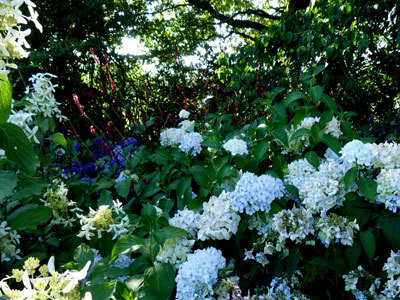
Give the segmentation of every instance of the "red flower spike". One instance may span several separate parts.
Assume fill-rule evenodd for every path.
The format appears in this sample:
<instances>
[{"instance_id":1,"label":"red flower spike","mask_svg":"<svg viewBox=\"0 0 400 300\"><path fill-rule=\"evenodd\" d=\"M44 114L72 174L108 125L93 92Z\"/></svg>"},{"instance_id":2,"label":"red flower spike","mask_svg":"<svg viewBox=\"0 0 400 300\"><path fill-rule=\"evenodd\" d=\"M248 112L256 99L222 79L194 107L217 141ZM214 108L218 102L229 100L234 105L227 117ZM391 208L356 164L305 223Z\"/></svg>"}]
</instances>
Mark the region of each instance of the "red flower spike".
<instances>
[{"instance_id":1,"label":"red flower spike","mask_svg":"<svg viewBox=\"0 0 400 300\"><path fill-rule=\"evenodd\" d=\"M81 116L86 117L86 116L85 112L84 112L82 107L79 101L77 94L74 93L73 95L73 99L79 110L80 110Z\"/></svg>"},{"instance_id":2,"label":"red flower spike","mask_svg":"<svg viewBox=\"0 0 400 300\"><path fill-rule=\"evenodd\" d=\"M90 133L95 136L96 136L96 133L94 128L92 124L90 127Z\"/></svg>"}]
</instances>

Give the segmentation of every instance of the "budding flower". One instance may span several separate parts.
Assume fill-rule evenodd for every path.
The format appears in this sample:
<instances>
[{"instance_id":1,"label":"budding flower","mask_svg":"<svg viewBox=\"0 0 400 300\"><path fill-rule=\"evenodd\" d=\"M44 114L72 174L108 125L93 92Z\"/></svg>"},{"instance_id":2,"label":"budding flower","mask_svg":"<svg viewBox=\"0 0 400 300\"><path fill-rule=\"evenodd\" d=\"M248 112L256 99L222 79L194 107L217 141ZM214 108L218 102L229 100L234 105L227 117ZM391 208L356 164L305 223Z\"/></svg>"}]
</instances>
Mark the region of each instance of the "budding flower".
<instances>
[{"instance_id":1,"label":"budding flower","mask_svg":"<svg viewBox=\"0 0 400 300\"><path fill-rule=\"evenodd\" d=\"M74 93L73 95L73 99L79 110L80 110L81 116L86 117L86 116L85 112L84 112L82 107L79 101L77 94Z\"/></svg>"}]
</instances>

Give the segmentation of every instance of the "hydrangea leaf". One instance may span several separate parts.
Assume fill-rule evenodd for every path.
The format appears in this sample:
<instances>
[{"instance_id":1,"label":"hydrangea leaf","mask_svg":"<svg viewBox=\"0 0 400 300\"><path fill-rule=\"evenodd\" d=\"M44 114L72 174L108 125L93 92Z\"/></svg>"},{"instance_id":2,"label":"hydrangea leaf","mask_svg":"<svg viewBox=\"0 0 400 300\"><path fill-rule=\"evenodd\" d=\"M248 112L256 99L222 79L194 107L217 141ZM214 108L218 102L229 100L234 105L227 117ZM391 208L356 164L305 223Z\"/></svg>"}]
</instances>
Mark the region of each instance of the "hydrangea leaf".
<instances>
[{"instance_id":1,"label":"hydrangea leaf","mask_svg":"<svg viewBox=\"0 0 400 300\"><path fill-rule=\"evenodd\" d=\"M372 179L364 177L362 177L358 180L357 184L359 188L361 193L368 199L371 201L373 201L375 200L375 196L377 192L377 182Z\"/></svg>"},{"instance_id":2,"label":"hydrangea leaf","mask_svg":"<svg viewBox=\"0 0 400 300\"><path fill-rule=\"evenodd\" d=\"M174 286L175 282L175 272L171 264L167 263L162 263L150 268L145 271L145 286L149 286L154 293L158 296L157 299L160 300L165 300L170 299Z\"/></svg>"},{"instance_id":3,"label":"hydrangea leaf","mask_svg":"<svg viewBox=\"0 0 400 300\"><path fill-rule=\"evenodd\" d=\"M67 147L67 142L63 134L59 133L54 133L48 138L52 141L59 145L60 145L65 148Z\"/></svg>"},{"instance_id":4,"label":"hydrangea leaf","mask_svg":"<svg viewBox=\"0 0 400 300\"><path fill-rule=\"evenodd\" d=\"M369 231L365 231L367 232L361 232L360 234L360 238L362 246L367 257L371 263L375 252L376 246L375 238L373 234Z\"/></svg>"},{"instance_id":5,"label":"hydrangea leaf","mask_svg":"<svg viewBox=\"0 0 400 300\"><path fill-rule=\"evenodd\" d=\"M13 173L15 172L7 171L0 171L0 204L4 197L11 195L18 181L18 177Z\"/></svg>"},{"instance_id":6,"label":"hydrangea leaf","mask_svg":"<svg viewBox=\"0 0 400 300\"><path fill-rule=\"evenodd\" d=\"M8 119L11 112L12 91L11 85L9 81L4 75L0 74L0 124L5 123Z\"/></svg>"},{"instance_id":7,"label":"hydrangea leaf","mask_svg":"<svg viewBox=\"0 0 400 300\"><path fill-rule=\"evenodd\" d=\"M51 210L49 207L41 206L38 206L27 209L23 207L17 210L11 215L10 215L8 219L8 223L10 227L16 230L22 230L35 227L42 223L46 222L50 216Z\"/></svg>"}]
</instances>

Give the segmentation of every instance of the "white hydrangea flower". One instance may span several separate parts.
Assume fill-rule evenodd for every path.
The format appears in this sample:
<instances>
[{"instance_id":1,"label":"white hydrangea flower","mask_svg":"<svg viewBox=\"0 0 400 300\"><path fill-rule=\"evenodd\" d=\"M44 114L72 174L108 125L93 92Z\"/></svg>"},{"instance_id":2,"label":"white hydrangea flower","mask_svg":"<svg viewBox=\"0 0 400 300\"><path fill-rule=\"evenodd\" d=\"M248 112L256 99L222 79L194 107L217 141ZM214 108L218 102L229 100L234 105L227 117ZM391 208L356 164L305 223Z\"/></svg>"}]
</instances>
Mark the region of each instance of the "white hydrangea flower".
<instances>
[{"instance_id":1,"label":"white hydrangea flower","mask_svg":"<svg viewBox=\"0 0 400 300\"><path fill-rule=\"evenodd\" d=\"M190 118L189 117L190 113L189 112L185 110L181 110L179 113L179 118L184 119Z\"/></svg>"},{"instance_id":2,"label":"white hydrangea flower","mask_svg":"<svg viewBox=\"0 0 400 300\"><path fill-rule=\"evenodd\" d=\"M246 142L240 139L233 138L233 139L228 140L223 146L224 149L230 152L232 156L239 155L247 155L248 153L247 145Z\"/></svg>"},{"instance_id":3,"label":"white hydrangea flower","mask_svg":"<svg viewBox=\"0 0 400 300\"><path fill-rule=\"evenodd\" d=\"M352 140L345 145L340 151L342 159L350 164L354 166L356 165L366 167L370 167L372 164L372 158L373 160L372 152L373 146L369 143L365 144L359 140Z\"/></svg>"},{"instance_id":4,"label":"white hydrangea flower","mask_svg":"<svg viewBox=\"0 0 400 300\"><path fill-rule=\"evenodd\" d=\"M211 247L209 248L200 250L196 250L193 254L188 255L187 261L182 264L179 269L176 278L176 283L177 287L176 298L178 300L213 300L213 285L218 281L218 271L226 267L226 261L220 250Z\"/></svg>"},{"instance_id":5,"label":"white hydrangea flower","mask_svg":"<svg viewBox=\"0 0 400 300\"><path fill-rule=\"evenodd\" d=\"M176 147L180 144L182 136L185 135L185 131L183 129L179 128L167 128L162 131L160 135L160 143L162 147Z\"/></svg>"},{"instance_id":6,"label":"white hydrangea flower","mask_svg":"<svg viewBox=\"0 0 400 300\"><path fill-rule=\"evenodd\" d=\"M378 203L384 203L387 209L393 212L397 212L397 209L400 208L400 169L382 169L376 180L377 184L377 194L376 198Z\"/></svg>"},{"instance_id":7,"label":"white hydrangea flower","mask_svg":"<svg viewBox=\"0 0 400 300\"><path fill-rule=\"evenodd\" d=\"M194 211L184 208L183 210L177 211L173 218L169 219L169 223L170 225L175 227L180 228L188 232L192 237L196 237L197 229L197 225L200 214Z\"/></svg>"},{"instance_id":8,"label":"white hydrangea flower","mask_svg":"<svg viewBox=\"0 0 400 300\"><path fill-rule=\"evenodd\" d=\"M245 172L237 183L235 189L232 193L232 208L236 211L241 213L244 211L249 215L251 215L258 211L268 212L270 209L270 204L276 199L281 198L284 194L284 186L282 181L269 175L264 175L258 176L249 172Z\"/></svg>"},{"instance_id":9,"label":"white hydrangea flower","mask_svg":"<svg viewBox=\"0 0 400 300\"><path fill-rule=\"evenodd\" d=\"M201 143L203 140L202 135L196 132L191 132L183 135L180 142L179 149L183 152L187 154L192 150L192 156L195 156L201 152Z\"/></svg>"},{"instance_id":10,"label":"white hydrangea flower","mask_svg":"<svg viewBox=\"0 0 400 300\"><path fill-rule=\"evenodd\" d=\"M0 223L0 262L10 261L12 257L18 259L22 258L19 256L20 251L17 247L20 242L20 240L21 236L16 232L18 231L13 230L12 231L10 227L7 227L7 223L8 222L4 221Z\"/></svg>"},{"instance_id":11,"label":"white hydrangea flower","mask_svg":"<svg viewBox=\"0 0 400 300\"><path fill-rule=\"evenodd\" d=\"M186 261L188 253L190 253L195 242L195 240L189 240L185 238L180 237L171 238L166 240L159 253L156 258L156 262L163 263L170 263L176 270Z\"/></svg>"},{"instance_id":12,"label":"white hydrangea flower","mask_svg":"<svg viewBox=\"0 0 400 300\"><path fill-rule=\"evenodd\" d=\"M289 173L285 176L285 179L287 183L295 186L299 189L302 185L304 181L304 180L317 171L308 161L308 160L304 158L305 159L299 159L294 161L289 164L288 165L288 169Z\"/></svg>"},{"instance_id":13,"label":"white hydrangea flower","mask_svg":"<svg viewBox=\"0 0 400 300\"><path fill-rule=\"evenodd\" d=\"M400 274L400 251L395 252L391 251L391 254L386 263L384 264L383 269L385 271L388 273L388 277L391 278Z\"/></svg>"},{"instance_id":14,"label":"white hydrangea flower","mask_svg":"<svg viewBox=\"0 0 400 300\"><path fill-rule=\"evenodd\" d=\"M29 113L24 110L15 111L17 110L12 109L10 115L8 119L8 122L14 124L18 126L22 129L29 140L32 140L36 143L40 143L36 136L37 130L38 132L39 127L35 125L32 125L34 120L33 119L34 115L33 113Z\"/></svg>"},{"instance_id":15,"label":"white hydrangea flower","mask_svg":"<svg viewBox=\"0 0 400 300\"><path fill-rule=\"evenodd\" d=\"M337 119L336 117L333 117L331 121L327 123L325 130L325 133L328 134L329 134L337 138L342 134L341 130L340 129L340 123Z\"/></svg>"},{"instance_id":16,"label":"white hydrangea flower","mask_svg":"<svg viewBox=\"0 0 400 300\"><path fill-rule=\"evenodd\" d=\"M178 125L178 127L182 129L186 132L192 132L194 131L195 123L194 121L185 120L181 122Z\"/></svg>"},{"instance_id":17,"label":"white hydrangea flower","mask_svg":"<svg viewBox=\"0 0 400 300\"><path fill-rule=\"evenodd\" d=\"M139 181L139 177L135 174L133 173L129 170L123 170L116 179L116 183L118 183L128 179L129 180L135 183Z\"/></svg>"},{"instance_id":18,"label":"white hydrangea flower","mask_svg":"<svg viewBox=\"0 0 400 300\"><path fill-rule=\"evenodd\" d=\"M81 214L77 214L77 217L80 219L81 229L80 233L76 236L81 237L86 236L84 237L89 241L94 234L93 231L97 232L98 237L101 238L103 233L108 232L113 234L112 239L117 239L124 236L129 235L131 227L129 218L124 211L122 207L122 203L116 200L111 207L108 205L102 205L96 210L89 208L89 213L87 217Z\"/></svg>"},{"instance_id":19,"label":"white hydrangea flower","mask_svg":"<svg viewBox=\"0 0 400 300\"><path fill-rule=\"evenodd\" d=\"M359 225L354 221L351 222L344 217L332 213L327 216L319 218L314 228L318 231L318 236L321 241L327 247L333 242L339 243L350 246L353 244L353 239L355 234L359 229Z\"/></svg>"},{"instance_id":20,"label":"white hydrangea flower","mask_svg":"<svg viewBox=\"0 0 400 300\"><path fill-rule=\"evenodd\" d=\"M373 163L374 167L378 168L382 168L391 169L400 167L400 145L394 142L390 143L386 142L384 143L376 144L372 144L372 151Z\"/></svg>"},{"instance_id":21,"label":"white hydrangea flower","mask_svg":"<svg viewBox=\"0 0 400 300\"><path fill-rule=\"evenodd\" d=\"M203 212L200 217L198 223L198 239L203 240L203 241L209 239L220 240L224 239L229 240L231 236L237 232L240 220L240 216L231 208L232 195L223 191L219 197L212 196L209 201L203 203Z\"/></svg>"},{"instance_id":22,"label":"white hydrangea flower","mask_svg":"<svg viewBox=\"0 0 400 300\"><path fill-rule=\"evenodd\" d=\"M286 239L289 239L296 242L296 244L300 243L310 234L314 234L313 219L311 211L303 208L295 208L288 210L283 210L274 215L271 224L273 230L279 234L278 242L282 242L284 243Z\"/></svg>"}]
</instances>

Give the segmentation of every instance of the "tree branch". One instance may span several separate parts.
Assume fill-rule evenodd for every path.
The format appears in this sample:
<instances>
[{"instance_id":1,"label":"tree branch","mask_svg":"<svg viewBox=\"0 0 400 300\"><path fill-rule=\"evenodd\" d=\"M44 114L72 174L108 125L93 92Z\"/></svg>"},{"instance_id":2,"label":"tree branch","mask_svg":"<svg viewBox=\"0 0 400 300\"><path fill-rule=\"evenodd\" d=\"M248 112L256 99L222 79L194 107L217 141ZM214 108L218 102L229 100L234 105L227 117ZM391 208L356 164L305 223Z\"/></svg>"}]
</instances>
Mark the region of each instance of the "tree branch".
<instances>
[{"instance_id":1,"label":"tree branch","mask_svg":"<svg viewBox=\"0 0 400 300\"><path fill-rule=\"evenodd\" d=\"M261 31L268 28L268 27L260 23L248 20L241 20L233 19L233 17L226 16L216 11L212 5L208 2L204 0L188 0L189 4L198 8L205 11L210 12L211 16L220 21L234 27L241 28L251 28L256 30Z\"/></svg>"}]
</instances>

